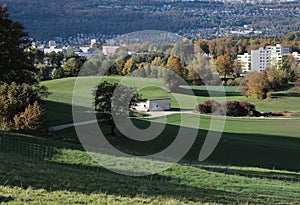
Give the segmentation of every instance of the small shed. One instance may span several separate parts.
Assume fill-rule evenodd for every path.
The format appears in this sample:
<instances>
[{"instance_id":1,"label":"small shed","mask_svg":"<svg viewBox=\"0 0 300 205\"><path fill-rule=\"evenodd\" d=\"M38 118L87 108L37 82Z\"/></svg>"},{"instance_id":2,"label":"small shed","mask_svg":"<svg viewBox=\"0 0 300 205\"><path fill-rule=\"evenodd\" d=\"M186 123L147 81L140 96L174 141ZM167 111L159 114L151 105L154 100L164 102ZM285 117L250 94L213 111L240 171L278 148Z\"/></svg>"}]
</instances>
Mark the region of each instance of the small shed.
<instances>
[{"instance_id":1,"label":"small shed","mask_svg":"<svg viewBox=\"0 0 300 205\"><path fill-rule=\"evenodd\" d=\"M157 111L170 110L171 108L171 98L156 98L152 99L148 99L143 101L137 102L133 104L132 108L138 111L146 111L144 112L153 111Z\"/></svg>"}]
</instances>

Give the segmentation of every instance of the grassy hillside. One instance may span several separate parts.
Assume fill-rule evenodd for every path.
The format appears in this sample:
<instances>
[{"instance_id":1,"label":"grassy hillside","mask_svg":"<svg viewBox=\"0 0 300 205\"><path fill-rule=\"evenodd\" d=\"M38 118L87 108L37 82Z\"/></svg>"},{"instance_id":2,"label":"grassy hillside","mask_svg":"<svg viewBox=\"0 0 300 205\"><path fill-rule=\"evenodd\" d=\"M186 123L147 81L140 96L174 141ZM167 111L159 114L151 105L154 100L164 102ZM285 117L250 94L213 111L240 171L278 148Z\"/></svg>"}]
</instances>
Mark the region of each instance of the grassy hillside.
<instances>
[{"instance_id":1,"label":"grassy hillside","mask_svg":"<svg viewBox=\"0 0 300 205\"><path fill-rule=\"evenodd\" d=\"M221 140L215 151L207 161L227 165L250 166L294 170L300 170L299 160L300 150L300 118L282 119L261 119L239 118L226 118L224 130ZM211 117L207 116L200 116L196 114L186 114L181 116L177 114L168 117L168 124L164 131L156 140L151 142L153 146L146 146L142 143L136 143L132 141L120 140L119 143L127 150L152 153L155 150L159 150L168 145L176 136L182 120L186 129L198 129L200 128L196 142L186 157L188 159L197 160L198 155L211 123ZM56 125L72 122L71 107L72 95L75 78L69 78L43 82L43 85L47 86L52 94L49 97L46 102L49 124ZM297 95L291 96L287 92L283 95L277 92L278 98L274 98L263 101L242 97L235 87L226 87L227 100L247 100L257 105L258 109L265 111L282 110L299 111L298 100ZM147 98L172 96L172 107L179 106L171 94L166 92L160 88L150 87L140 91ZM134 87L134 83L145 86L145 85L160 86L162 81L157 80L140 78L136 78L131 82ZM67 139L77 139L74 128L69 128L55 133ZM198 102L202 102L208 99L207 92L201 87L194 87ZM177 93L176 95L188 101L192 97L183 93ZM116 82L120 80L120 77L105 77L106 80ZM92 84L98 82L98 77L88 78L88 83ZM137 120L136 124L142 126L149 126L146 121ZM163 122L160 118L152 120L158 123ZM88 92L80 88L77 92ZM200 124L197 122L200 117ZM90 126L86 126L88 131Z\"/></svg>"},{"instance_id":2,"label":"grassy hillside","mask_svg":"<svg viewBox=\"0 0 300 205\"><path fill-rule=\"evenodd\" d=\"M45 144L57 147L57 152L50 158L42 160L33 159L33 154L30 158L12 153L3 153L3 146L0 150L0 202L11 204L105 204L200 204L300 204L300 183L295 179L299 178L299 173L282 171L259 169L246 168L242 170L246 176L240 176L215 172L216 167L211 166L209 170L179 164L161 173L145 177L131 177L118 175L102 168L95 169L98 165L79 147L66 143L42 139L27 135L22 135L9 132L1 132L1 138L18 140L36 144ZM286 181L283 176L294 177L295 181ZM270 175L280 177L277 179L269 179ZM20 145L18 149L26 149L27 146ZM260 178L252 177L254 173L259 174ZM230 167L230 170L241 169L236 167Z\"/></svg>"},{"instance_id":3,"label":"grassy hillside","mask_svg":"<svg viewBox=\"0 0 300 205\"><path fill-rule=\"evenodd\" d=\"M46 86L51 94L49 96L46 100L46 106L48 113L48 121L50 125L58 125L72 122L71 114L72 96L76 78L67 78L61 79L41 82L41 84ZM227 100L247 101L256 105L257 110L262 112L279 111L283 110L300 112L299 102L299 94L294 91L273 93L273 97L262 101L251 98L247 98L241 95L241 94L236 87L225 87L226 95ZM194 97L186 94L184 89L178 93L168 93L161 88L164 83L160 80L144 78L134 78L131 82L129 77L129 81L125 83L130 86L150 86L140 91L144 98L171 97L172 99L172 108L179 108L178 102L175 100L174 96L183 100L184 100L184 105L180 108L195 109L196 105L191 103L193 98ZM195 93L197 102L203 102L209 99L207 89L216 90L213 86L211 87L196 86L192 88ZM99 78L95 77L88 77L87 84L94 85L99 82ZM106 80L112 82L117 82L121 80L121 77L105 77L101 80ZM90 93L93 91L82 88L78 92L84 93L83 96ZM218 100L218 92L211 92L214 94L213 98Z\"/></svg>"}]
</instances>

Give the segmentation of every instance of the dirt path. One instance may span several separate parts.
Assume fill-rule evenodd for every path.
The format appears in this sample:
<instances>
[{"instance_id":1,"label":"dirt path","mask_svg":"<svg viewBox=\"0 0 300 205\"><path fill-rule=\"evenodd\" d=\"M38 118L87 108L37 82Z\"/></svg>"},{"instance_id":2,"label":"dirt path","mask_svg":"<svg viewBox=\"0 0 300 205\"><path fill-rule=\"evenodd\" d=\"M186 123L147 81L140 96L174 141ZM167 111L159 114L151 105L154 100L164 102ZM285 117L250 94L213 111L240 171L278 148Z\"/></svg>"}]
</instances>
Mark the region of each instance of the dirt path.
<instances>
[{"instance_id":1,"label":"dirt path","mask_svg":"<svg viewBox=\"0 0 300 205\"><path fill-rule=\"evenodd\" d=\"M180 111L156 111L148 112L149 115L151 115L144 118L149 119L160 117L169 115L174 114L179 114L183 113L188 114L194 113L193 110L184 110ZM72 123L55 126L49 128L49 130L53 131L57 131L72 127L77 126L92 124L97 122L97 120L92 120L88 121L85 121L77 123Z\"/></svg>"}]
</instances>

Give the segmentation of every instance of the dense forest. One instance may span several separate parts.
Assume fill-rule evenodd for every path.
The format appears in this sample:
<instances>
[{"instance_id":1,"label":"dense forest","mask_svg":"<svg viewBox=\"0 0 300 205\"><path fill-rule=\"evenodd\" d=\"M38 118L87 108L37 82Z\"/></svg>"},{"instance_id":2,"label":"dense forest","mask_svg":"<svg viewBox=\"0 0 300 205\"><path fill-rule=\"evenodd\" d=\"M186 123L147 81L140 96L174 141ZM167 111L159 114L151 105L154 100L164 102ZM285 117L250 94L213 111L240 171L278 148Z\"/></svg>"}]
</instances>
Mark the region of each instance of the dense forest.
<instances>
[{"instance_id":1,"label":"dense forest","mask_svg":"<svg viewBox=\"0 0 300 205\"><path fill-rule=\"evenodd\" d=\"M282 35L292 31L296 31L300 29L299 16L299 9L300 3L286 4L257 5L253 4L234 4L210 1L180 2L171 2L151 1L141 0L137 1L133 0L124 1L118 0L111 1L105 0L91 0L87 1L71 0L60 1L56 0L49 1L43 0L6 0L12 18L22 22L33 38L46 40L57 36L64 37L71 36L78 33L89 33L110 35L113 34L122 34L135 31L146 30L161 30L183 34L197 32L197 38L201 39L206 38L213 38L218 29L223 28L229 31L235 27L242 27L249 24L254 29L263 31L263 35ZM205 33L205 29L209 29L210 34Z\"/></svg>"}]
</instances>

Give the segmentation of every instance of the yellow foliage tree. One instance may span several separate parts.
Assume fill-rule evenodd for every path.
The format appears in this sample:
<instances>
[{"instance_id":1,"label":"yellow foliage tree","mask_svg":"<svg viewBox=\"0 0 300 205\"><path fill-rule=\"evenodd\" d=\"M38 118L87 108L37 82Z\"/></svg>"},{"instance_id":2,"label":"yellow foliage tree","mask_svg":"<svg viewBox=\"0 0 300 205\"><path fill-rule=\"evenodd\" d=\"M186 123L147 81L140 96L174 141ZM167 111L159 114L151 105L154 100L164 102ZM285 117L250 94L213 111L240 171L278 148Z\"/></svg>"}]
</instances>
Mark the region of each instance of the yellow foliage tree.
<instances>
[{"instance_id":1,"label":"yellow foliage tree","mask_svg":"<svg viewBox=\"0 0 300 205\"><path fill-rule=\"evenodd\" d=\"M45 111L37 101L36 101L32 104L34 105L28 105L25 109L25 111L19 114L18 114L14 117L15 129L22 130L35 130L33 131L43 130L46 128L45 117Z\"/></svg>"}]
</instances>

